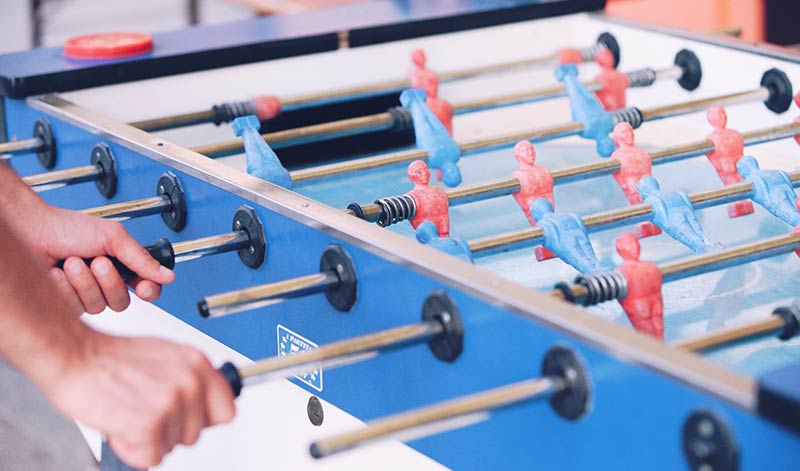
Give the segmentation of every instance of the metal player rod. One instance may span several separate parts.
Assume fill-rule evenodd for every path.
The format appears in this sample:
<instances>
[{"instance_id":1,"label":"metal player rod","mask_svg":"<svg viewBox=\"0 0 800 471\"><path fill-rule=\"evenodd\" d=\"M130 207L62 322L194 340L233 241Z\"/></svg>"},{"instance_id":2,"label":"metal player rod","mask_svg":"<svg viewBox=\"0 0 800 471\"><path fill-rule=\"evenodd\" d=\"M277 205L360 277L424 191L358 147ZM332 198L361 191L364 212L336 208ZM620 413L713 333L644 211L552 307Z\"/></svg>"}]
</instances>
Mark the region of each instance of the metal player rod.
<instances>
[{"instance_id":1,"label":"metal player rod","mask_svg":"<svg viewBox=\"0 0 800 471\"><path fill-rule=\"evenodd\" d=\"M375 357L383 353L409 346L424 343L445 332L445 326L440 321L432 320L390 329L324 345L316 349L303 351L295 354L266 359L238 369L238 374L241 384L245 385L277 378L285 378L319 368L329 368L345 365Z\"/></svg>"},{"instance_id":2,"label":"metal player rod","mask_svg":"<svg viewBox=\"0 0 800 471\"><path fill-rule=\"evenodd\" d=\"M23 177L22 180L32 188L36 190L44 189L44 187L51 188L57 188L69 185L86 182L95 181L104 174L104 170L98 165L87 165L73 168L49 172Z\"/></svg>"},{"instance_id":3,"label":"metal player rod","mask_svg":"<svg viewBox=\"0 0 800 471\"><path fill-rule=\"evenodd\" d=\"M375 114L339 120L269 133L262 134L263 138L275 149L303 144L320 140L338 138L371 132L404 128L403 124L394 112L383 112ZM505 106L566 96L566 87L562 84L550 87L479 99L452 103L454 114L461 114L501 105ZM226 156L241 152L244 148L241 140L237 139L196 147L191 150L213 158ZM682 68L677 65L668 68L651 71L656 80L680 78L683 72ZM632 87L647 86L653 82L647 80L634 80L643 75L648 69L629 72ZM599 90L602 86L596 81L588 81L583 84L591 91ZM399 113L405 112L398 109Z\"/></svg>"},{"instance_id":4,"label":"metal player rod","mask_svg":"<svg viewBox=\"0 0 800 471\"><path fill-rule=\"evenodd\" d=\"M545 100L567 96L566 87L561 83L553 86L494 97L469 100L452 104L455 114L478 111L500 105L510 105ZM680 78L684 72L680 66L675 65L670 67L656 70L650 69L640 69L625 73L631 81L630 87L646 87L659 80ZM600 82L596 80L581 82L589 91L596 92L602 88ZM650 81L637 80L638 77L646 73L652 73L654 80Z\"/></svg>"},{"instance_id":5,"label":"metal player rod","mask_svg":"<svg viewBox=\"0 0 800 471\"><path fill-rule=\"evenodd\" d=\"M179 242L172 243L175 264L207 256L235 251L248 247L251 243L251 238L247 231L241 230L232 232Z\"/></svg>"},{"instance_id":6,"label":"metal player rod","mask_svg":"<svg viewBox=\"0 0 800 471\"><path fill-rule=\"evenodd\" d=\"M411 86L407 78L390 80L329 91L311 93L280 99L282 111L292 111L319 105L336 103L383 93L398 92ZM438 73L440 82L446 82L473 77L486 74L503 72L528 67L554 65L559 63L557 54L547 56L532 58ZM148 131L154 131L205 123L214 122L219 119L217 110L211 109L129 123L133 126ZM604 43L600 42L594 46L579 50L584 60L593 60L596 54L607 47Z\"/></svg>"},{"instance_id":7,"label":"metal player rod","mask_svg":"<svg viewBox=\"0 0 800 471\"><path fill-rule=\"evenodd\" d=\"M662 275L662 282L666 283L731 267L745 264L755 261L792 252L800 247L800 233L790 233L711 252L705 253L658 265L658 268ZM590 293L584 285L574 283L568 287L575 304L585 304L587 297ZM564 292L558 289L551 292L554 297L565 298ZM612 300L603 298L597 302Z\"/></svg>"},{"instance_id":8,"label":"metal player rod","mask_svg":"<svg viewBox=\"0 0 800 471\"><path fill-rule=\"evenodd\" d=\"M0 156L4 158L15 155L38 151L44 146L44 142L40 139L35 137L26 139L0 143Z\"/></svg>"},{"instance_id":9,"label":"metal player rod","mask_svg":"<svg viewBox=\"0 0 800 471\"><path fill-rule=\"evenodd\" d=\"M81 210L84 214L102 218L111 218L121 220L145 216L149 215L160 214L171 209L173 205L169 196L165 195L112 204Z\"/></svg>"},{"instance_id":10,"label":"metal player rod","mask_svg":"<svg viewBox=\"0 0 800 471\"><path fill-rule=\"evenodd\" d=\"M405 441L421 438L445 431L467 426L489 419L492 412L525 402L548 397L566 388L567 382L557 376L544 376L540 378L525 381L447 401L412 411L401 413L370 422L362 429L314 442L309 449L313 458L322 458L340 452L385 439L399 438Z\"/></svg>"},{"instance_id":11,"label":"metal player rod","mask_svg":"<svg viewBox=\"0 0 800 471\"><path fill-rule=\"evenodd\" d=\"M617 122L626 121L625 113L632 111L641 115L642 122L656 120L703 110L711 106L726 106L756 101L765 101L771 97L771 91L764 86L753 90L723 95L648 109L640 110L633 108L612 112ZM395 152L381 155L303 169L290 172L293 182L338 175L343 173L366 170L395 164L408 163L415 160L427 160L428 152L422 148L405 151ZM583 124L579 122L570 122L548 127L529 130L498 136L460 143L459 146L462 156L506 147L522 140L529 140L533 142L540 142L580 134L583 130Z\"/></svg>"},{"instance_id":12,"label":"metal player rod","mask_svg":"<svg viewBox=\"0 0 800 471\"><path fill-rule=\"evenodd\" d=\"M506 251L525 246L540 244L545 233L541 227L532 227L523 229L475 239L466 242L474 256L484 256ZM588 215L581 217L588 231L602 227L606 229L645 221L652 210L650 204L642 203ZM690 193L688 197L694 209L702 209L746 198L754 188L750 182L741 182L710 190ZM800 186L800 170L787 173L794 187Z\"/></svg>"},{"instance_id":13,"label":"metal player rod","mask_svg":"<svg viewBox=\"0 0 800 471\"><path fill-rule=\"evenodd\" d=\"M497 197L509 195L520 190L520 182L515 178L445 190L450 206L462 205ZM612 174L620 169L621 163L616 159L602 159L591 163L555 170L551 172L555 185ZM704 155L714 150L714 143L708 139L671 147L650 153L653 166ZM785 124L742 133L744 143L748 146L795 136L800 134L800 123ZM360 205L362 218L370 222L379 222L382 212L381 205L374 203ZM345 212L356 215L353 210L346 208Z\"/></svg>"},{"instance_id":14,"label":"metal player rod","mask_svg":"<svg viewBox=\"0 0 800 471\"><path fill-rule=\"evenodd\" d=\"M241 230L233 232L173 243L166 239L161 239L154 244L145 247L148 253L163 266L173 268L175 264L206 256L230 252L246 248L251 246L251 238L247 231ZM133 279L138 275L113 256L109 258L123 280L128 281ZM56 262L56 267L63 268L64 260ZM91 263L92 259L84 259L87 265Z\"/></svg>"},{"instance_id":15,"label":"metal player rod","mask_svg":"<svg viewBox=\"0 0 800 471\"><path fill-rule=\"evenodd\" d=\"M773 336L778 333L784 332L787 328L787 319L779 315L773 314L765 318L752 321L743 324L725 328L696 337L676 341L671 343L672 347L681 350L698 352L711 350L746 340L752 340L764 337Z\"/></svg>"},{"instance_id":16,"label":"metal player rod","mask_svg":"<svg viewBox=\"0 0 800 471\"><path fill-rule=\"evenodd\" d=\"M314 458L321 458L332 454L372 443L382 439L395 438L406 441L422 438L446 431L464 427L489 419L494 413L509 407L547 398L555 413L566 420L576 420L585 415L591 406L592 390L586 365L575 351L557 345L546 352L542 362L541 374L538 378L526 380L476 393L369 422L365 428L314 442L309 449Z\"/></svg>"},{"instance_id":17,"label":"metal player rod","mask_svg":"<svg viewBox=\"0 0 800 471\"><path fill-rule=\"evenodd\" d=\"M187 207L185 194L178 178L170 172L165 172L159 177L156 187L156 196L111 204L80 210L85 214L96 217L112 219L120 221L152 215L159 215L167 227L174 231L180 231L185 227L187 216Z\"/></svg>"},{"instance_id":18,"label":"metal player rod","mask_svg":"<svg viewBox=\"0 0 800 471\"><path fill-rule=\"evenodd\" d=\"M204 317L216 318L236 313L265 307L285 301L323 292L340 284L340 277L333 270L327 270L318 273L299 277L283 281L205 297L199 304L201 313Z\"/></svg>"}]
</instances>

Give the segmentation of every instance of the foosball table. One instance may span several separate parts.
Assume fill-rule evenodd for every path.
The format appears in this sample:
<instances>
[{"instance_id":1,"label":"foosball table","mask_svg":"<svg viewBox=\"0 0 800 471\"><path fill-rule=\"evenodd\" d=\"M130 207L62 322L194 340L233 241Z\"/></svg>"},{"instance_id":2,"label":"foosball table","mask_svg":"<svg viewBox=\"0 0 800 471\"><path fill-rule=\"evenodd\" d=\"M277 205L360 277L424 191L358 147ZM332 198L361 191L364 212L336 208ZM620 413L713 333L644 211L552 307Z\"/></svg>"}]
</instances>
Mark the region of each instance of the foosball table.
<instances>
[{"instance_id":1,"label":"foosball table","mask_svg":"<svg viewBox=\"0 0 800 471\"><path fill-rule=\"evenodd\" d=\"M217 363L238 397L239 414L232 424L207 431L196 447L175 451L160 469L262 469L279 464L298 468L463 469L797 469L800 450L800 308L793 303L800 290L800 214L796 195L799 123L792 85L800 80L799 60L785 51L635 26L599 14L603 1L380 1L285 17L273 17L162 34L82 38L56 48L0 56L1 158L49 203L120 221L163 264L175 268L177 279L153 306L139 302L123 314L109 313L85 319L97 328L124 335L158 335L198 345ZM107 448L103 467L120 466Z\"/></svg>"}]
</instances>

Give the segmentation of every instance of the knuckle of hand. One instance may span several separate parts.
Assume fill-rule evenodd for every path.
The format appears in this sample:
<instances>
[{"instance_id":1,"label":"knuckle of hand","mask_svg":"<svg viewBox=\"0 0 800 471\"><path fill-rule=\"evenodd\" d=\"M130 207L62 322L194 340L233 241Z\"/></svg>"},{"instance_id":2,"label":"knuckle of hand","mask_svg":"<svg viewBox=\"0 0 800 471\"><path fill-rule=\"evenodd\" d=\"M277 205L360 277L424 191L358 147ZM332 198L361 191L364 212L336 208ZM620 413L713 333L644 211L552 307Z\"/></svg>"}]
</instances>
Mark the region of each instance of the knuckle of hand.
<instances>
[{"instance_id":1,"label":"knuckle of hand","mask_svg":"<svg viewBox=\"0 0 800 471\"><path fill-rule=\"evenodd\" d=\"M120 237L124 237L127 233L124 227L120 222L114 221L106 221L105 232L107 236L113 240L119 239Z\"/></svg>"},{"instance_id":2,"label":"knuckle of hand","mask_svg":"<svg viewBox=\"0 0 800 471\"><path fill-rule=\"evenodd\" d=\"M186 353L186 356L189 363L195 370L199 370L204 368L208 366L208 362L204 354L197 350L189 348Z\"/></svg>"}]
</instances>

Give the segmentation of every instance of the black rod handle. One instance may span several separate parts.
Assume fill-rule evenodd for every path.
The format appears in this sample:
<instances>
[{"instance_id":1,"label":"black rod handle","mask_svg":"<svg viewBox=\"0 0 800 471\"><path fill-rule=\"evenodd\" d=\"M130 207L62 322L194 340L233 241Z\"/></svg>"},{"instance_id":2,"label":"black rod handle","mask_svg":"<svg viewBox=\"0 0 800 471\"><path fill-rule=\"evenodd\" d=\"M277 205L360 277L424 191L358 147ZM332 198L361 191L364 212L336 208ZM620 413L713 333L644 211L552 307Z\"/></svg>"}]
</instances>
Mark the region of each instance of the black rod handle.
<instances>
[{"instance_id":1,"label":"black rod handle","mask_svg":"<svg viewBox=\"0 0 800 471\"><path fill-rule=\"evenodd\" d=\"M225 362L218 370L224 377L231 389L235 397L239 397L243 386L242 382L242 378L238 370L234 364L230 362Z\"/></svg>"},{"instance_id":2,"label":"black rod handle","mask_svg":"<svg viewBox=\"0 0 800 471\"><path fill-rule=\"evenodd\" d=\"M102 442L100 471L147 471L132 467L123 462L116 454L104 438Z\"/></svg>"},{"instance_id":3,"label":"black rod handle","mask_svg":"<svg viewBox=\"0 0 800 471\"><path fill-rule=\"evenodd\" d=\"M172 269L175 265L175 254L171 242L165 238L161 238L154 244L144 247L147 252L163 266ZM108 257L117 271L118 271L123 281L130 281L139 276L115 257ZM59 260L55 266L63 270L64 260ZM84 261L88 266L94 259L84 259Z\"/></svg>"}]
</instances>

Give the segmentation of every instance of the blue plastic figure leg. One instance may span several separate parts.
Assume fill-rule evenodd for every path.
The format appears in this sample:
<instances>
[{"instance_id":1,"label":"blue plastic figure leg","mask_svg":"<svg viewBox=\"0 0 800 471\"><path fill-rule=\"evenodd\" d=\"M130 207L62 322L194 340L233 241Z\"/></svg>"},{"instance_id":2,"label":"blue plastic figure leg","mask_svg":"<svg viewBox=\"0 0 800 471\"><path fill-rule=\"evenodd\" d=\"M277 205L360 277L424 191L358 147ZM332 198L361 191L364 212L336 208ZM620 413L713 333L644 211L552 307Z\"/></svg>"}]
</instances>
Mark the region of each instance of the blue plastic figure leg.
<instances>
[{"instance_id":1,"label":"blue plastic figure leg","mask_svg":"<svg viewBox=\"0 0 800 471\"><path fill-rule=\"evenodd\" d=\"M232 126L236 135L242 138L246 154L248 174L252 175L290 190L293 185L292 179L289 173L283 166L275 153L262 137L260 133L260 122L256 116L251 115L245 117L235 118Z\"/></svg>"}]
</instances>

